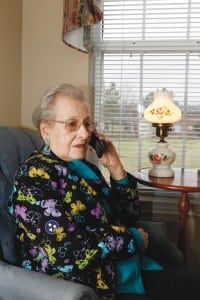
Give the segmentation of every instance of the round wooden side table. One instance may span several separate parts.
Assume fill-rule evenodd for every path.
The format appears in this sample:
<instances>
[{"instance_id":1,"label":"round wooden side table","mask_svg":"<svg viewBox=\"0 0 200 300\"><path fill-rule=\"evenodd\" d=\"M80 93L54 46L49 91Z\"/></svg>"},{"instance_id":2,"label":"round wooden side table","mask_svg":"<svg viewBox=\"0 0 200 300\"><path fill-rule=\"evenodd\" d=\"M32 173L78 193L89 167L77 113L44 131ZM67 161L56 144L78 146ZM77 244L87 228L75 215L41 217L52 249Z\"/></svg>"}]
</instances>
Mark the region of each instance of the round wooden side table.
<instances>
[{"instance_id":1,"label":"round wooden side table","mask_svg":"<svg viewBox=\"0 0 200 300\"><path fill-rule=\"evenodd\" d=\"M189 198L188 193L200 192L200 169L178 168L173 168L175 173L174 177L165 178L148 176L149 168L145 168L137 171L132 174L138 182L144 185L154 187L160 189L176 191L181 192L181 195L177 206L179 214L179 224L178 243L178 247L186 257L185 241L186 237L186 226L187 218L190 207L190 202Z\"/></svg>"}]
</instances>

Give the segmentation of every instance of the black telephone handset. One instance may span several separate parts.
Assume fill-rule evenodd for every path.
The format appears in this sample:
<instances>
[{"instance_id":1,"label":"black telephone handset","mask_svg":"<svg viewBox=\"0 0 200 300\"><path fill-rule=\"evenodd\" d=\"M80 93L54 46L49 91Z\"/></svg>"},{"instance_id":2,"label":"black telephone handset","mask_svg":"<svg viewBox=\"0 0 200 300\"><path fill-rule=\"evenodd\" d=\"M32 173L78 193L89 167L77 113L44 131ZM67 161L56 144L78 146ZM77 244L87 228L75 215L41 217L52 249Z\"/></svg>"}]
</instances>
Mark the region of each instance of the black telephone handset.
<instances>
[{"instance_id":1,"label":"black telephone handset","mask_svg":"<svg viewBox=\"0 0 200 300\"><path fill-rule=\"evenodd\" d=\"M89 144L94 148L98 157L101 158L103 154L107 149L108 147L105 141L99 139L95 134L95 133L92 132L92 134L91 139Z\"/></svg>"}]
</instances>

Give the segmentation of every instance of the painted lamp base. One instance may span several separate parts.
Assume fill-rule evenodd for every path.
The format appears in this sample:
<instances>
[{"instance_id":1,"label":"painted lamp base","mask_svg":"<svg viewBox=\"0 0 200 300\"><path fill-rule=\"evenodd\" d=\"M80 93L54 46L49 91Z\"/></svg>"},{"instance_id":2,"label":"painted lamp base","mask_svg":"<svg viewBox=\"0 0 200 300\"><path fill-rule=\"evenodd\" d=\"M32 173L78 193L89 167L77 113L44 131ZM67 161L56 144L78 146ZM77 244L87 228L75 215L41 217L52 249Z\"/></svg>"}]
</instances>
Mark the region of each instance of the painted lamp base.
<instances>
[{"instance_id":1,"label":"painted lamp base","mask_svg":"<svg viewBox=\"0 0 200 300\"><path fill-rule=\"evenodd\" d=\"M168 147L168 143L164 142L158 142L156 146L153 150L149 152L149 159L153 166L153 167L149 172L149 176L158 177L172 177L174 176L174 172L171 168L171 165L174 161L176 156L174 152L170 149Z\"/></svg>"}]
</instances>

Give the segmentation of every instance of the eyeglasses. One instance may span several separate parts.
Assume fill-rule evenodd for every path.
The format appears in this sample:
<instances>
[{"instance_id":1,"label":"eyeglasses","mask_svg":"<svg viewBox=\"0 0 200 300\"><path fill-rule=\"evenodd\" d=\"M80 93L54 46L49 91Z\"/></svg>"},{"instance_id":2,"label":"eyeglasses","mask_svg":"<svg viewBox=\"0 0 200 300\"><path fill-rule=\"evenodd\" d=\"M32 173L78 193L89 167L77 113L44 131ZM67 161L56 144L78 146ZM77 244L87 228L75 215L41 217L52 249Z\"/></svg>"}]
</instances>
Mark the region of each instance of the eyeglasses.
<instances>
[{"instance_id":1,"label":"eyeglasses","mask_svg":"<svg viewBox=\"0 0 200 300\"><path fill-rule=\"evenodd\" d=\"M82 124L83 124L86 130L89 131L93 131L95 129L96 125L96 123L89 120L87 120L81 123L77 122L79 121L77 120L72 119L72 120L63 121L55 120L45 120L47 121L54 122L58 123L63 124L65 129L70 132L78 131Z\"/></svg>"}]
</instances>

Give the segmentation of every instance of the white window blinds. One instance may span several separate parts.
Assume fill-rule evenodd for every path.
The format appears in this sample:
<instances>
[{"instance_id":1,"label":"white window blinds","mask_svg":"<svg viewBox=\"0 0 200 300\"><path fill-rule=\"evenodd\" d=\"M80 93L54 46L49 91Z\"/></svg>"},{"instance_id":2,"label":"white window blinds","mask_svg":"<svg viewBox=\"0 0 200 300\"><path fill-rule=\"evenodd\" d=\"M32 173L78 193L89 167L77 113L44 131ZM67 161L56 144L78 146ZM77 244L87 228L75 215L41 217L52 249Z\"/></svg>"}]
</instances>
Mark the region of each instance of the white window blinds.
<instances>
[{"instance_id":1,"label":"white window blinds","mask_svg":"<svg viewBox=\"0 0 200 300\"><path fill-rule=\"evenodd\" d=\"M143 109L152 99L152 92L165 88L173 92L175 101L181 109L183 115L181 120L175 124L167 139L169 145L176 153L176 159L173 166L186 167L198 167L199 161L200 131L200 0L136 0L116 1L103 0L102 5L104 16L103 22L95 27L93 37L94 45L90 60L91 64L91 83L93 87L94 109L94 115L100 131L111 137L119 152L126 169L131 172L139 168L150 166L147 153L154 147L157 140L154 129L143 119Z\"/></svg>"}]
</instances>

